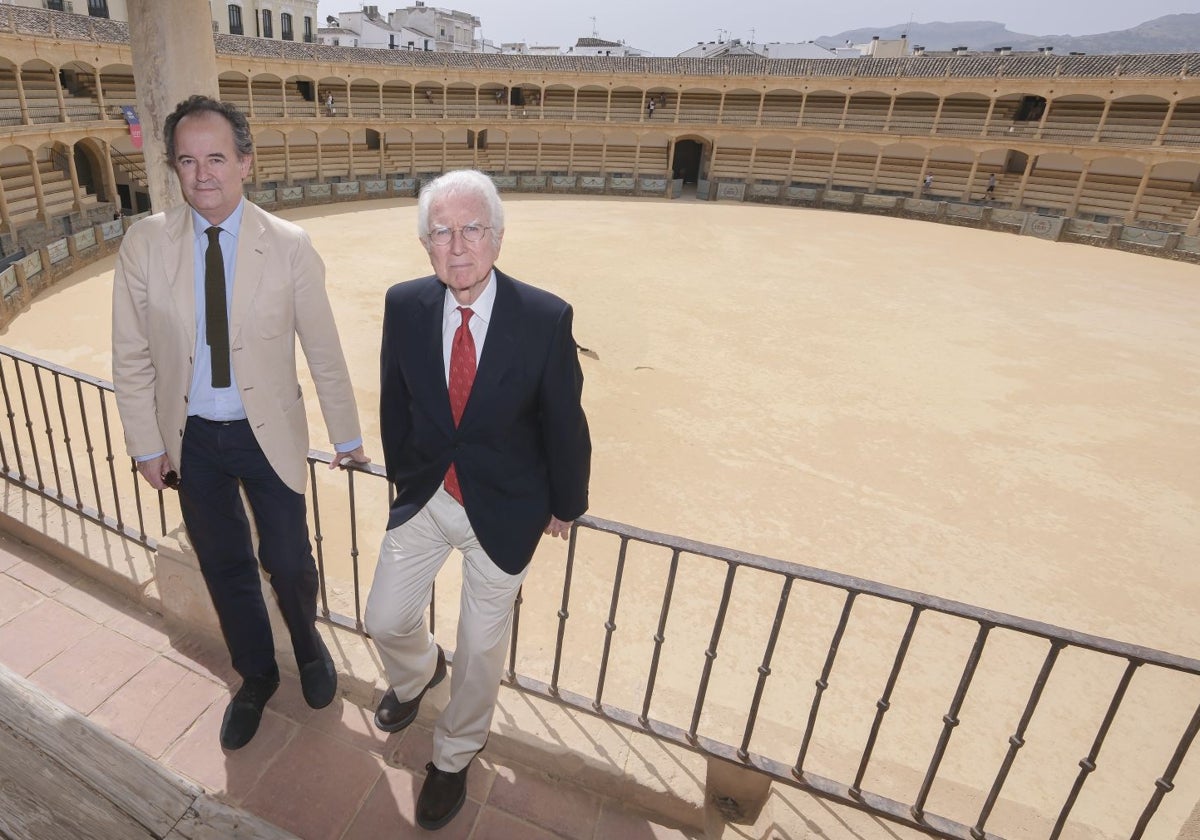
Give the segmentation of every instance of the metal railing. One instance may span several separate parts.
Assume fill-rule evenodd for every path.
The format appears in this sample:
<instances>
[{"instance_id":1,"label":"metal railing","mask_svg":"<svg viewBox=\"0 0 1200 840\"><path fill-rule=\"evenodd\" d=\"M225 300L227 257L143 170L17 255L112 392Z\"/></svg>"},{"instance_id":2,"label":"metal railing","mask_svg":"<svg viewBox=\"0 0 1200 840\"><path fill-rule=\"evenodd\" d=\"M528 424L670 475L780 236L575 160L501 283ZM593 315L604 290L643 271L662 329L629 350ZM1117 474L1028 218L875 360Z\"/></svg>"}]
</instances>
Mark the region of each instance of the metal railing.
<instances>
[{"instance_id":1,"label":"metal railing","mask_svg":"<svg viewBox=\"0 0 1200 840\"><path fill-rule=\"evenodd\" d=\"M800 564L740 552L586 516L572 530L565 559L540 555L517 600L505 682L514 688L933 836L979 840L1009 836L1058 838L1103 823L1102 836L1143 838L1167 795L1179 786L1188 792L1176 804L1190 808L1200 797L1200 768L1184 763L1200 727L1200 661ZM165 533L179 525L172 494L142 494L131 460L115 454L111 383L0 347L0 388L7 422L0 424L0 460L7 480L144 546L155 547L146 522ZM330 472L328 454L311 452L310 522L321 576L320 613L329 622L362 632L363 591L369 572L360 546L381 537L390 493L380 466ZM430 617L433 628L442 596L435 594Z\"/></svg>"}]
</instances>

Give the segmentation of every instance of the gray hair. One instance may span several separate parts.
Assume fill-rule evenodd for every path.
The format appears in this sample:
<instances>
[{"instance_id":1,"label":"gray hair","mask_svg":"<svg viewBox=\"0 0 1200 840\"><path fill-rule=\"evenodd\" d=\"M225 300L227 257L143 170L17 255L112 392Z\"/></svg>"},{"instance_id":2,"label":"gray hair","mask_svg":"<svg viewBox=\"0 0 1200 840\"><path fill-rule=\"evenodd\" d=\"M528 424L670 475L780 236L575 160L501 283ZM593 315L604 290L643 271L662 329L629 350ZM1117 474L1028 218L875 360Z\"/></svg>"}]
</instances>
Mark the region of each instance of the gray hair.
<instances>
[{"instance_id":1,"label":"gray hair","mask_svg":"<svg viewBox=\"0 0 1200 840\"><path fill-rule=\"evenodd\" d=\"M498 242L504 231L504 210L499 194L491 178L477 170L456 170L440 176L421 189L419 197L417 226L420 239L428 245L429 219L432 206L452 196L459 195L477 198L485 206L488 216L487 223L492 229L492 238Z\"/></svg>"},{"instance_id":2,"label":"gray hair","mask_svg":"<svg viewBox=\"0 0 1200 840\"><path fill-rule=\"evenodd\" d=\"M247 117L233 104L197 94L179 103L174 110L166 119L164 126L164 134L168 164L175 168L176 145L175 138L178 124L184 117L202 113L215 113L225 118L230 125L234 138L235 147L240 159L253 155L253 140Z\"/></svg>"}]
</instances>

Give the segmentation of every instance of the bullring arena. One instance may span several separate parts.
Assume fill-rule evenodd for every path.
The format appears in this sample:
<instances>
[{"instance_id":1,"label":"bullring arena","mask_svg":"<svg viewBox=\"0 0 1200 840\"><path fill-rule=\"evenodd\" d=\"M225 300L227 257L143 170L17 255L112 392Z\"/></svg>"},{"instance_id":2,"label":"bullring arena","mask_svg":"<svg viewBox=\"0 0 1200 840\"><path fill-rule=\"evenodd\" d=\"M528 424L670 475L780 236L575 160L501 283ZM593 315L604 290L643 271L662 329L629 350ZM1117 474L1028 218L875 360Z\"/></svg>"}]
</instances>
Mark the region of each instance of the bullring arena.
<instances>
[{"instance_id":1,"label":"bullring arena","mask_svg":"<svg viewBox=\"0 0 1200 840\"><path fill-rule=\"evenodd\" d=\"M390 283L429 272L415 235L415 191L421 179L461 165L490 171L505 191L508 230L499 266L572 302L595 447L592 516L841 575L834 584L799 575L749 742L750 764L778 775L808 749L805 771L844 783L827 800L846 801L846 787L911 805L921 793L946 716L955 722L926 808L956 821L939 836L966 836L985 808L995 837L1048 837L1128 664L1153 648L1130 688L1061 837L1128 838L1155 792L1169 786L1144 837L1193 837L1200 768L1181 742L1196 724L1200 521L1197 255L1200 161L1200 56L1115 56L851 61L852 74L810 61L720 65L664 59L561 61L394 55L368 65L357 51L266 43L218 36L222 93L250 110L259 151L247 194L306 227L323 257L371 454L378 454L377 360L382 294ZM11 60L21 120L0 157L5 250L39 254L42 269L16 262L4 345L102 380L109 377L107 313L116 245L112 204L144 212L133 150L111 108L134 102L127 46L96 26L54 42L21 31L26 11L0 11L0 53ZM543 546L525 590L517 673L598 700L597 673L613 708L641 714L655 635L666 636L650 719L698 730L701 740L649 727L664 754L739 746L780 592L771 568L751 568L733 583L719 557L686 566L664 627L657 627L671 543L624 541L581 529L562 674L554 657L564 583L562 546ZM322 523L359 522L353 547L337 524L324 535L330 611L355 622L354 577L368 582L386 499L365 480L349 500L323 475ZM729 824L713 836L922 837L930 828L878 821L814 799L773 811L774 829ZM1042 693L1035 678L1046 654L1043 640L999 632L985 648L976 633L994 622L932 605L860 592L858 613L841 599L848 582L870 581L1067 629L1049 649L1064 651ZM552 777L601 785L606 740L551 762ZM909 650L866 776L852 785L898 646ZM350 114L327 119L305 95L337 80ZM1022 748L992 810L985 803L1014 736ZM539 107L516 113L510 91L537 87ZM32 506L8 494L8 516L30 526ZM661 93L669 101L648 126L639 102ZM715 661L696 727L697 677ZM456 599L439 591L438 622L453 622ZM1091 636L1129 643L1116 654L1095 651ZM918 613L934 614L905 645L901 636ZM327 448L318 411L311 410L313 446ZM524 743L506 718L492 740ZM52 244L88 231L60 260ZM1038 97L1048 103L1036 119L1016 119ZM11 461L20 424L0 433ZM659 772L661 785L704 772ZM982 192L994 172L1001 186L990 203ZM690 827L679 805L662 820ZM63 28L71 16L36 13ZM660 763L691 768L676 754Z\"/></svg>"}]
</instances>

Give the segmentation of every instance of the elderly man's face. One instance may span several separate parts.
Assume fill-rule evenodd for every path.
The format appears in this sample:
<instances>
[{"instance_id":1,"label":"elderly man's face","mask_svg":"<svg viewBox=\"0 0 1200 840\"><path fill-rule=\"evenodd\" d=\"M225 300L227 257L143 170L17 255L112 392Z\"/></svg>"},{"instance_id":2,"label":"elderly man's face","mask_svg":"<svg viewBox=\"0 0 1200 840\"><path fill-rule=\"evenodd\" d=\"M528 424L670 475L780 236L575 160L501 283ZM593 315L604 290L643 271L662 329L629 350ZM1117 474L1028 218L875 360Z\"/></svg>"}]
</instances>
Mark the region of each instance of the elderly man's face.
<instances>
[{"instance_id":1,"label":"elderly man's face","mask_svg":"<svg viewBox=\"0 0 1200 840\"><path fill-rule=\"evenodd\" d=\"M468 305L474 302L484 289L491 270L500 252L502 235L490 229L491 223L486 203L476 196L451 194L436 202L430 209L427 236L432 232L442 229L452 231L450 241L442 246L426 239L422 240L428 252L435 273L450 290L460 305ZM462 234L462 227L479 226L487 229L479 241L471 242Z\"/></svg>"},{"instance_id":2,"label":"elderly man's face","mask_svg":"<svg viewBox=\"0 0 1200 840\"><path fill-rule=\"evenodd\" d=\"M252 156L241 157L237 150L232 126L223 115L212 112L198 112L182 118L177 125L175 135L176 159L171 162L177 175L184 198L197 212L211 224L219 224L235 210L242 198L242 186L251 169Z\"/></svg>"}]
</instances>

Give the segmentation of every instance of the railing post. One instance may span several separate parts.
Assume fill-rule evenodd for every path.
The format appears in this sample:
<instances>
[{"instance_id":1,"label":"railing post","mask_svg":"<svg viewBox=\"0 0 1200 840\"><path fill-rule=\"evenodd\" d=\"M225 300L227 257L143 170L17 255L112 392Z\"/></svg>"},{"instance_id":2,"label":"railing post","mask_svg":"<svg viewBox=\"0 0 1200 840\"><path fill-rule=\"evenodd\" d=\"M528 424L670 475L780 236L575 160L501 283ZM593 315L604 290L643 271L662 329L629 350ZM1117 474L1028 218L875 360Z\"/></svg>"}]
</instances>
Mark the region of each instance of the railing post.
<instances>
[{"instance_id":1,"label":"railing post","mask_svg":"<svg viewBox=\"0 0 1200 840\"><path fill-rule=\"evenodd\" d=\"M773 780L767 775L749 767L742 767L720 759L709 756L706 761L705 796L706 807L714 808L726 822L751 826L756 823L769 797Z\"/></svg>"}]
</instances>

